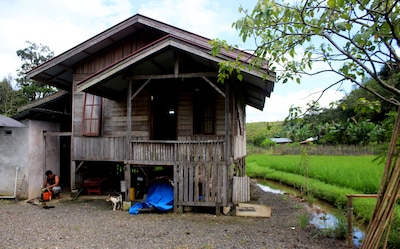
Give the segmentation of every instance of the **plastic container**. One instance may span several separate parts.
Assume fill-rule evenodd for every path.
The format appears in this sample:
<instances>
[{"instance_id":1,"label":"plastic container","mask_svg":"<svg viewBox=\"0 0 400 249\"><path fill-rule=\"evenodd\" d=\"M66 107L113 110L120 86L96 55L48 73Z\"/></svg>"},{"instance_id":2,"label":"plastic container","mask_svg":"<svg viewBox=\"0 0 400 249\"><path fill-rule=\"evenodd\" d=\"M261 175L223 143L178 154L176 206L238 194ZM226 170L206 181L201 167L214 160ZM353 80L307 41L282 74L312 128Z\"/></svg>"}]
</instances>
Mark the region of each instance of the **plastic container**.
<instances>
[{"instance_id":1,"label":"plastic container","mask_svg":"<svg viewBox=\"0 0 400 249\"><path fill-rule=\"evenodd\" d=\"M134 201L135 199L135 188L130 188L130 201Z\"/></svg>"},{"instance_id":2,"label":"plastic container","mask_svg":"<svg viewBox=\"0 0 400 249\"><path fill-rule=\"evenodd\" d=\"M123 181L120 181L120 192L126 193L127 189L126 181L125 180L121 180Z\"/></svg>"}]
</instances>

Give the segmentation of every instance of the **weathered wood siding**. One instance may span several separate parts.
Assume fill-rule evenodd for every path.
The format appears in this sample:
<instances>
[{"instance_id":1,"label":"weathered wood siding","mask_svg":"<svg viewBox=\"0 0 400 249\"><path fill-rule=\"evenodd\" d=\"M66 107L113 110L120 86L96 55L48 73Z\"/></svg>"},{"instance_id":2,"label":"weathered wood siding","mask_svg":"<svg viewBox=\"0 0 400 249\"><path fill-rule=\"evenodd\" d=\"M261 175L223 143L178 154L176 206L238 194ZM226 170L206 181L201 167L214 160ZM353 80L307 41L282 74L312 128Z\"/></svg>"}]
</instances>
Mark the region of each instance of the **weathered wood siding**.
<instances>
[{"instance_id":1,"label":"weathered wood siding","mask_svg":"<svg viewBox=\"0 0 400 249\"><path fill-rule=\"evenodd\" d=\"M193 95L191 91L187 89L181 89L178 95L178 115L177 126L178 124L177 134L178 140L184 140L188 137L193 135ZM217 93L215 101L215 132L214 136L220 137L225 135L225 105L223 96ZM208 84L205 81L204 84Z\"/></svg>"},{"instance_id":2,"label":"weathered wood siding","mask_svg":"<svg viewBox=\"0 0 400 249\"><path fill-rule=\"evenodd\" d=\"M193 132L193 109L192 100L193 102L192 94L189 90L183 89L181 93L181 94L178 95L178 103L177 107L178 117L177 122L178 126L177 133L177 139L180 140L184 139L188 136L192 136Z\"/></svg>"},{"instance_id":3,"label":"weathered wood siding","mask_svg":"<svg viewBox=\"0 0 400 249\"><path fill-rule=\"evenodd\" d=\"M150 138L151 132L150 127L151 129L151 105L149 92L145 91L140 94L133 100L132 107L132 136L146 138Z\"/></svg>"},{"instance_id":4,"label":"weathered wood siding","mask_svg":"<svg viewBox=\"0 0 400 249\"><path fill-rule=\"evenodd\" d=\"M246 202L250 201L250 178L247 176L240 177L234 176L233 179L232 198L232 202L236 204L240 202Z\"/></svg>"},{"instance_id":5,"label":"weathered wood siding","mask_svg":"<svg viewBox=\"0 0 400 249\"><path fill-rule=\"evenodd\" d=\"M160 32L151 33L148 29L145 34L145 35L141 32L139 32L134 35L127 38L126 39L114 44L101 52L90 57L90 59L83 62L77 66L75 70L75 74L80 75L80 77L86 77L101 70L110 65L111 65L125 57L165 35Z\"/></svg>"},{"instance_id":6,"label":"weathered wood siding","mask_svg":"<svg viewBox=\"0 0 400 249\"><path fill-rule=\"evenodd\" d=\"M246 130L245 103L242 98L244 97L240 93L244 91L238 91L233 99L232 108L232 123L231 127L232 133L232 155L234 160L241 158L246 156Z\"/></svg>"},{"instance_id":7,"label":"weathered wood siding","mask_svg":"<svg viewBox=\"0 0 400 249\"><path fill-rule=\"evenodd\" d=\"M106 137L117 137L126 136L127 120L127 108L126 101L115 101L107 99L104 99L103 106L102 135ZM150 98L146 92L142 92L144 93L137 95L132 102L132 136L139 137L148 138L150 133Z\"/></svg>"},{"instance_id":8,"label":"weathered wood siding","mask_svg":"<svg viewBox=\"0 0 400 249\"><path fill-rule=\"evenodd\" d=\"M134 164L166 164L173 165L176 161L185 162L217 162L225 160L224 159L225 144L223 139L205 140L193 140L189 139L184 141L166 141L144 140L131 140L130 157L129 163Z\"/></svg>"},{"instance_id":9,"label":"weathered wood siding","mask_svg":"<svg viewBox=\"0 0 400 249\"><path fill-rule=\"evenodd\" d=\"M125 157L126 151L125 152L126 144L126 137L74 137L73 142L73 148L74 148L72 160L89 161L123 161Z\"/></svg>"},{"instance_id":10,"label":"weathered wood siding","mask_svg":"<svg viewBox=\"0 0 400 249\"><path fill-rule=\"evenodd\" d=\"M176 187L175 196L175 205L180 206L213 206L222 205L228 201L227 190L229 185L226 181L224 175L227 175L227 167L225 162L178 162L175 168L174 177L175 189Z\"/></svg>"},{"instance_id":11,"label":"weathered wood siding","mask_svg":"<svg viewBox=\"0 0 400 249\"><path fill-rule=\"evenodd\" d=\"M216 118L215 123L216 121L216 127L215 125L216 130L215 131L217 136L225 136L225 99L219 93L216 98L216 106L215 104L216 110Z\"/></svg>"},{"instance_id":12,"label":"weathered wood siding","mask_svg":"<svg viewBox=\"0 0 400 249\"><path fill-rule=\"evenodd\" d=\"M103 99L103 103L102 128L101 132L103 136L108 137L126 137L126 129L127 125L126 123L127 119L126 114L127 111L126 106L126 101L114 101L106 99Z\"/></svg>"}]
</instances>

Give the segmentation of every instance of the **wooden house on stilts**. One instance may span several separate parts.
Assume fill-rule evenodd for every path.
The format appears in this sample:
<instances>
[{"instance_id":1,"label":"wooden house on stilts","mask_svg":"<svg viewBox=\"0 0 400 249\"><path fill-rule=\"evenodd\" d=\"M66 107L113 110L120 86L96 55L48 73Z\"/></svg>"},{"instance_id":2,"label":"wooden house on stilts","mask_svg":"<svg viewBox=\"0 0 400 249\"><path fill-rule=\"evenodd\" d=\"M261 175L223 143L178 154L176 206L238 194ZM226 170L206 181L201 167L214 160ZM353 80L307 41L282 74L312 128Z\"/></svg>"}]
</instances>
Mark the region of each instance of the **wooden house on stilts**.
<instances>
[{"instance_id":1,"label":"wooden house on stilts","mask_svg":"<svg viewBox=\"0 0 400 249\"><path fill-rule=\"evenodd\" d=\"M71 140L70 189L79 189L87 177L103 177L111 182L111 178L127 181L127 191L134 189L138 199L148 185L155 177L168 176L174 182L174 211L179 211L185 206L202 206L215 207L218 213L220 207L229 206L239 201L247 201L249 197L249 183L246 173L245 160L246 152L245 111L246 104L262 110L266 99L273 90L275 75L265 70L252 71L244 69L242 82L233 76L222 84L217 81L219 61L234 60L240 52L244 61L251 58L250 54L237 50L212 56L208 39L141 15L135 15L39 66L28 73L29 78L71 92ZM120 175L108 174L111 168Z\"/></svg>"}]
</instances>

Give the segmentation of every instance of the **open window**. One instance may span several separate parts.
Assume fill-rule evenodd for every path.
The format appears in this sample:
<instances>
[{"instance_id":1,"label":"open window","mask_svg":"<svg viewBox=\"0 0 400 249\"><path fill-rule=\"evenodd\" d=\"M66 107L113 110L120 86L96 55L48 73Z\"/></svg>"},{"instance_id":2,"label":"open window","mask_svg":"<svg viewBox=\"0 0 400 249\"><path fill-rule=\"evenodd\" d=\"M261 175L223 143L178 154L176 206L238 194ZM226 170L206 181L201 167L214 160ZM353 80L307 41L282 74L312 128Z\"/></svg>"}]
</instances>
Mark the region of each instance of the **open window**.
<instances>
[{"instance_id":1,"label":"open window","mask_svg":"<svg viewBox=\"0 0 400 249\"><path fill-rule=\"evenodd\" d=\"M81 135L88 136L99 136L100 133L101 121L102 98L98 96L87 93L85 93L84 99L82 123L81 128Z\"/></svg>"}]
</instances>

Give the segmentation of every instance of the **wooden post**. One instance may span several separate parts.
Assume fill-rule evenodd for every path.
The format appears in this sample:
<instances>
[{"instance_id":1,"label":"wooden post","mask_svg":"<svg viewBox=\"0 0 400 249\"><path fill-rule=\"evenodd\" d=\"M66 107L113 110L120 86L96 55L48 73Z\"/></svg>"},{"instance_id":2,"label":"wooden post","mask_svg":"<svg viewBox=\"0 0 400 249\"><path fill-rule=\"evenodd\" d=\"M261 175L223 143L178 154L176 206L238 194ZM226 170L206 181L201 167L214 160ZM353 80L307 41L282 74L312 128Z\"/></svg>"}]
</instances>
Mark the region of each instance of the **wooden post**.
<instances>
[{"instance_id":1,"label":"wooden post","mask_svg":"<svg viewBox=\"0 0 400 249\"><path fill-rule=\"evenodd\" d=\"M129 80L128 83L127 104L127 111L126 138L126 149L125 156L126 160L131 160L131 143L132 123L132 98L131 100L132 92L132 80ZM127 199L126 196L130 196L131 186L131 168L130 164L125 164L124 171L124 178L126 182L127 186L127 188L125 199Z\"/></svg>"},{"instance_id":2,"label":"wooden post","mask_svg":"<svg viewBox=\"0 0 400 249\"><path fill-rule=\"evenodd\" d=\"M224 85L225 85L225 149L224 154L225 152L225 158L224 158L226 165L223 166L227 168L228 170L228 168L230 164L231 150L231 121L230 100L230 82L226 81ZM226 170L222 171L225 172L222 177L223 185L223 189L222 194L223 192L222 206L226 207L228 203L227 197L228 199L228 177L227 170Z\"/></svg>"},{"instance_id":3,"label":"wooden post","mask_svg":"<svg viewBox=\"0 0 400 249\"><path fill-rule=\"evenodd\" d=\"M124 169L124 179L126 182L126 186L127 186L125 194L125 201L126 201L130 200L131 184L131 168L130 164L125 164Z\"/></svg>"},{"instance_id":4,"label":"wooden post","mask_svg":"<svg viewBox=\"0 0 400 249\"><path fill-rule=\"evenodd\" d=\"M132 92L132 80L129 80L128 83L127 103L127 112L126 135L126 141L127 146L126 153L126 160L130 160L131 146L131 142L132 122L132 98L131 100Z\"/></svg>"},{"instance_id":5,"label":"wooden post","mask_svg":"<svg viewBox=\"0 0 400 249\"><path fill-rule=\"evenodd\" d=\"M351 195L347 195L347 244L348 248L352 248L353 246L353 226L352 222L353 218L353 196Z\"/></svg>"},{"instance_id":6,"label":"wooden post","mask_svg":"<svg viewBox=\"0 0 400 249\"><path fill-rule=\"evenodd\" d=\"M76 189L76 161L74 160L75 161L71 161L70 170L70 182L71 192L74 189Z\"/></svg>"}]
</instances>

